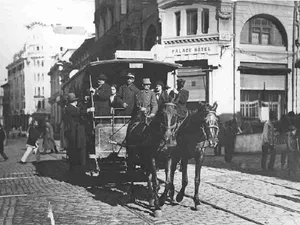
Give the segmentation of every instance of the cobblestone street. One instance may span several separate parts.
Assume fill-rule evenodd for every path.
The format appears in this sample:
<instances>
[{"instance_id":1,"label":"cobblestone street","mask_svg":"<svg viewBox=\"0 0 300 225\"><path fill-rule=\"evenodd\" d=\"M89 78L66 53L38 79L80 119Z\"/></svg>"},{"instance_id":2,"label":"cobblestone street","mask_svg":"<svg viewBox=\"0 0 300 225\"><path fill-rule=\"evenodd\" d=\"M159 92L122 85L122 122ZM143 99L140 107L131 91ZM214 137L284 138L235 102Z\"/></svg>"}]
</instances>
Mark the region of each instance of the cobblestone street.
<instances>
[{"instance_id":1,"label":"cobblestone street","mask_svg":"<svg viewBox=\"0 0 300 225\"><path fill-rule=\"evenodd\" d=\"M215 157L209 149L206 153L205 164L201 172L200 197L202 204L200 211L193 211L194 173L194 166L192 162L188 165L189 181L186 191L186 195L182 202L172 206L169 202L163 207L163 214L161 218L154 218L148 206L147 197L146 183L142 182L136 184L136 192L137 202L128 204L127 190L129 185L111 183L104 185L100 184L101 178L92 178L77 172L69 173L67 163L61 159L64 154L49 154L41 156L41 163L35 164L35 156L30 156L28 163L24 165L17 163L24 152L25 144L25 139L9 139L5 150L10 160L4 162L1 157L0 166L0 224L6 225L31 224L52 224L47 215L50 202L54 216L55 224L199 224L233 224L240 225L260 224L285 225L300 224L300 176L289 178L286 171L280 171L280 158L277 154L275 172L260 172L260 154L241 154L234 156L232 164L226 164L222 156ZM177 191L181 188L181 173L176 171L175 182L175 187ZM159 178L164 180L164 170L159 170ZM164 191L162 183L160 191Z\"/></svg>"}]
</instances>

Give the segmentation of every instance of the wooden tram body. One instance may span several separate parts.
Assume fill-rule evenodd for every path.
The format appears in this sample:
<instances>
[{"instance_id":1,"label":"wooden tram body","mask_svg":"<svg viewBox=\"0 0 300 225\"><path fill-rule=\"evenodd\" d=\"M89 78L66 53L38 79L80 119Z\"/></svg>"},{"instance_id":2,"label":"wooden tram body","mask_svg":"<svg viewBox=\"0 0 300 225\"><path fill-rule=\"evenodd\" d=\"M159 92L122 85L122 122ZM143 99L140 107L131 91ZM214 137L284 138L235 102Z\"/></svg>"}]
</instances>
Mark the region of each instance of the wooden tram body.
<instances>
[{"instance_id":1,"label":"wooden tram body","mask_svg":"<svg viewBox=\"0 0 300 225\"><path fill-rule=\"evenodd\" d=\"M176 75L175 70L182 65L149 59L129 59L117 59L98 61L92 62L79 71L64 84L62 88L65 95L70 92L74 92L79 98L79 104L84 101L84 96L90 95L89 90L91 82L95 88L98 74L104 73L109 79L105 82L110 85L115 83L118 87L126 82L126 76L129 71L135 74L135 80L134 84L139 88L141 88L142 80L144 78L150 78L151 82L152 82L151 89L154 89L156 81L161 80L166 84L171 82L175 84L176 82ZM126 162L126 148L114 143L122 143L124 140L126 135L127 125L130 119L130 116L118 116L114 113L121 109L111 109L111 115L105 116L94 116L89 118L89 122L94 124L94 126L88 126L95 131L89 132L94 134L94 154L91 154L90 157L101 163L105 162L109 164L115 163L121 159ZM167 79L174 79L171 81Z\"/></svg>"}]
</instances>

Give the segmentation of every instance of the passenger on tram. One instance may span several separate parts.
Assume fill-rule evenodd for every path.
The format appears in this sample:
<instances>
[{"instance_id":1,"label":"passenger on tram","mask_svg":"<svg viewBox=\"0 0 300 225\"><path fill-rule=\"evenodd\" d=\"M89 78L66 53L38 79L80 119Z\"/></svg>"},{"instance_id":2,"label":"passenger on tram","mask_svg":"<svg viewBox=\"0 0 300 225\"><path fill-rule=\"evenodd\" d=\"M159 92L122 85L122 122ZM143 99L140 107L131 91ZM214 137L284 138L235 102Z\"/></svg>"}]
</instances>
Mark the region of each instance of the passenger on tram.
<instances>
[{"instance_id":1,"label":"passenger on tram","mask_svg":"<svg viewBox=\"0 0 300 225\"><path fill-rule=\"evenodd\" d=\"M165 87L163 82L159 80L159 81L156 82L156 86L155 93L158 105L158 111L160 112L162 109L165 103L170 102L170 100L171 100L169 95L166 90L164 90Z\"/></svg>"},{"instance_id":2,"label":"passenger on tram","mask_svg":"<svg viewBox=\"0 0 300 225\"><path fill-rule=\"evenodd\" d=\"M98 86L95 90L93 87L90 87L90 92L92 92L95 105L95 115L98 116L105 116L110 115L110 106L109 102L111 94L111 88L106 82L107 78L106 75L102 74L100 74L97 82Z\"/></svg>"},{"instance_id":3,"label":"passenger on tram","mask_svg":"<svg viewBox=\"0 0 300 225\"><path fill-rule=\"evenodd\" d=\"M158 105L156 97L154 92L150 90L150 88L151 82L149 78L144 78L143 81L142 85L143 89L138 92L136 96L136 102L137 106L140 110L144 111L147 117L149 118L153 118L156 114L158 109Z\"/></svg>"},{"instance_id":4,"label":"passenger on tram","mask_svg":"<svg viewBox=\"0 0 300 225\"><path fill-rule=\"evenodd\" d=\"M123 102L122 105L124 109L125 110L120 111L120 115L125 116L132 116L133 111L135 106L135 97L139 90L134 84L135 77L134 74L130 73L128 73L126 77L127 79L126 84L123 84L119 89L118 94Z\"/></svg>"},{"instance_id":5,"label":"passenger on tram","mask_svg":"<svg viewBox=\"0 0 300 225\"><path fill-rule=\"evenodd\" d=\"M110 107L115 108L123 108L123 103L124 103L122 99L121 99L119 95L117 95L117 86L116 84L112 84L111 86L111 90L112 94L110 97ZM121 111L117 110L115 111L115 115L119 115Z\"/></svg>"},{"instance_id":6,"label":"passenger on tram","mask_svg":"<svg viewBox=\"0 0 300 225\"><path fill-rule=\"evenodd\" d=\"M172 98L175 104L177 104L178 119L181 121L183 121L187 115L188 110L186 104L189 98L189 91L184 89L185 82L186 81L182 79L178 79L177 82L177 89L172 90L170 93L171 100Z\"/></svg>"}]
</instances>

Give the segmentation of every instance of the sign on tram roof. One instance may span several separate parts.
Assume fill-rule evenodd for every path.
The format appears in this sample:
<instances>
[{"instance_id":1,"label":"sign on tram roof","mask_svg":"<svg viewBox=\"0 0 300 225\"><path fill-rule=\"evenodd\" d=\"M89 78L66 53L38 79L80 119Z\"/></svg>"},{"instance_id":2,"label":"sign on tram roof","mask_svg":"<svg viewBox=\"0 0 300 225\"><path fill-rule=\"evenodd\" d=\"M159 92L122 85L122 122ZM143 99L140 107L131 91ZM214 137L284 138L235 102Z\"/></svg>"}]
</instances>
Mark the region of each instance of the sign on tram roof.
<instances>
[{"instance_id":1,"label":"sign on tram roof","mask_svg":"<svg viewBox=\"0 0 300 225\"><path fill-rule=\"evenodd\" d=\"M153 53L150 51L140 51L122 50L117 50L115 54L115 58L118 59L153 59Z\"/></svg>"}]
</instances>

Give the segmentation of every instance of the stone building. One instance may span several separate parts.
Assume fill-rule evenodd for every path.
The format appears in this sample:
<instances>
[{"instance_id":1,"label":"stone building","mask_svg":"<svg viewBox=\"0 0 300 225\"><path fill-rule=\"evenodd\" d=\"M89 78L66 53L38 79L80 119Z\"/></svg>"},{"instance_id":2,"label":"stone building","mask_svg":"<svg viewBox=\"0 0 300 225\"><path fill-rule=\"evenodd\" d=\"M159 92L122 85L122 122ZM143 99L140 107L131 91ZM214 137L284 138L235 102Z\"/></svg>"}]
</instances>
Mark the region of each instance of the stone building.
<instances>
[{"instance_id":1,"label":"stone building","mask_svg":"<svg viewBox=\"0 0 300 225\"><path fill-rule=\"evenodd\" d=\"M47 74L52 66L56 61L57 54L62 54L67 48L77 48L88 34L83 27L55 25L48 25L36 22L27 26L29 35L26 43L20 52L15 54L13 61L6 68L8 71L8 82L10 89L10 114L13 115L25 114L42 113L46 115L50 115L50 106L48 99L50 96L50 78Z\"/></svg>"},{"instance_id":2,"label":"stone building","mask_svg":"<svg viewBox=\"0 0 300 225\"><path fill-rule=\"evenodd\" d=\"M116 50L150 50L156 42L156 37L159 36L159 27L157 1L155 0L95 0L95 16L94 21L96 33L95 42L96 40L95 50L92 55L100 60L103 59L112 59Z\"/></svg>"},{"instance_id":3,"label":"stone building","mask_svg":"<svg viewBox=\"0 0 300 225\"><path fill-rule=\"evenodd\" d=\"M162 31L161 40L164 47L164 60L179 63L184 66L178 70L178 77L186 79L186 87L190 92L189 104L191 108L197 101L205 101L211 103L217 101L219 105L218 112L223 119L227 119L239 112L244 119L262 119L265 109L275 111L278 118L288 111L294 109L295 97L293 89L297 87L293 83L294 41L293 32L294 28L294 1L229 1L225 0L219 1L186 1L159 0L158 5Z\"/></svg>"}]
</instances>

